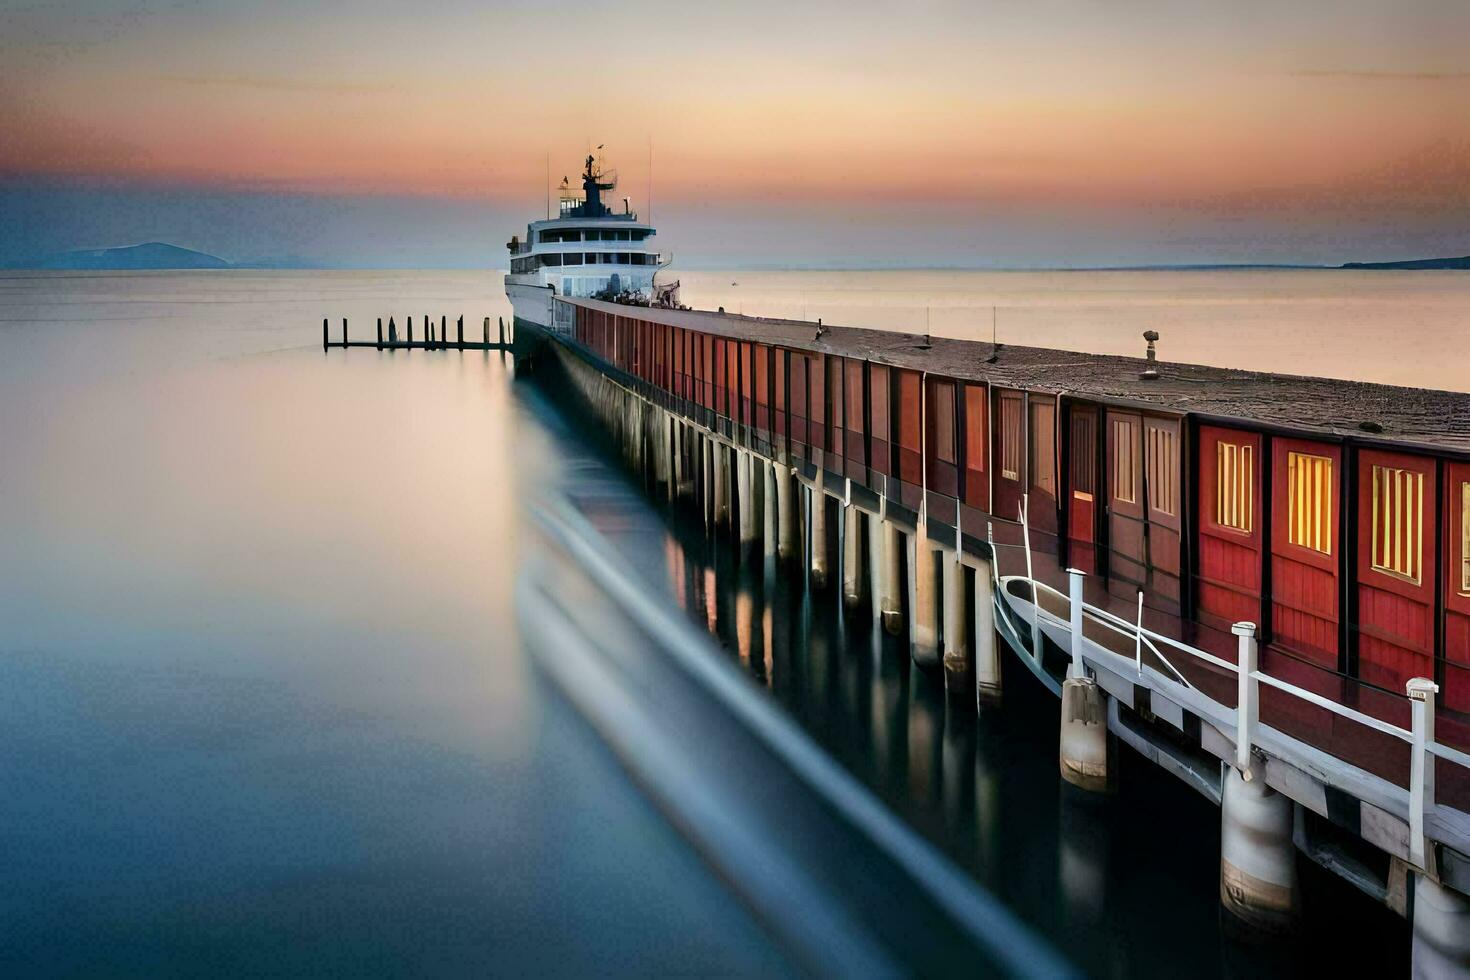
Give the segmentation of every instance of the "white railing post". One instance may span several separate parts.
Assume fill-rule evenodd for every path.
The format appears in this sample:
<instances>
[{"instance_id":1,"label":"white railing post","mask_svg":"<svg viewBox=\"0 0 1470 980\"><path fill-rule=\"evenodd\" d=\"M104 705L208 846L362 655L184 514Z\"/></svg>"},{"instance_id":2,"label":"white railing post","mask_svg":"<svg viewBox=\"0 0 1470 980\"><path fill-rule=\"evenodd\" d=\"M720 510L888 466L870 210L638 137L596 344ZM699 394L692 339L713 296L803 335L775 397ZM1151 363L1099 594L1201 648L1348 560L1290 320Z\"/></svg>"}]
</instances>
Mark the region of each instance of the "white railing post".
<instances>
[{"instance_id":1,"label":"white railing post","mask_svg":"<svg viewBox=\"0 0 1470 980\"><path fill-rule=\"evenodd\" d=\"M1428 678L1416 677L1407 682L1406 689L1411 705L1412 754L1411 758L1409 818L1409 860L1415 867L1426 870L1426 844L1424 829L1426 813L1434 807L1434 758L1427 748L1434 743L1435 695L1439 690L1438 685Z\"/></svg>"},{"instance_id":2,"label":"white railing post","mask_svg":"<svg viewBox=\"0 0 1470 980\"><path fill-rule=\"evenodd\" d=\"M1252 740L1259 714L1259 685L1254 676L1258 666L1258 649L1255 636L1256 624L1248 622L1238 622L1232 626L1232 632L1239 638L1237 669L1238 676L1236 750L1236 767L1247 782L1252 778L1250 766Z\"/></svg>"},{"instance_id":3,"label":"white railing post","mask_svg":"<svg viewBox=\"0 0 1470 980\"><path fill-rule=\"evenodd\" d=\"M1140 590L1137 596L1137 616L1135 638L1135 665L1136 671L1141 677L1142 671L1143 612L1144 604L1144 593Z\"/></svg>"},{"instance_id":4,"label":"white railing post","mask_svg":"<svg viewBox=\"0 0 1470 980\"><path fill-rule=\"evenodd\" d=\"M1075 568L1068 568L1071 644L1071 663L1068 677L1075 678L1084 678L1086 674L1083 659L1084 585L1085 572Z\"/></svg>"}]
</instances>

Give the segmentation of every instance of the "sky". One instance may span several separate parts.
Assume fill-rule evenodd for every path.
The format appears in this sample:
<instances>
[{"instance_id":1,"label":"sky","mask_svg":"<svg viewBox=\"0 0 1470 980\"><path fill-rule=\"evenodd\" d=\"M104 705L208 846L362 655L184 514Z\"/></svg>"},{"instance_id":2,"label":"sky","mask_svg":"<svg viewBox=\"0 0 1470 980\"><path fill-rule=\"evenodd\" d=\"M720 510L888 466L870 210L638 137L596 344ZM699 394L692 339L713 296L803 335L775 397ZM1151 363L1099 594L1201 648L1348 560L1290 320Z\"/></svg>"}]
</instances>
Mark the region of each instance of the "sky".
<instances>
[{"instance_id":1,"label":"sky","mask_svg":"<svg viewBox=\"0 0 1470 980\"><path fill-rule=\"evenodd\" d=\"M546 190L599 143L634 208L652 217L677 264L695 267L1050 267L1216 262L1318 262L1470 254L1470 3L1454 0L1241 3L1159 0L846 3L539 0L533 3L188 2L0 0L0 262L62 249L165 240L243 261L294 256L341 266L503 266L506 241L545 211Z\"/></svg>"}]
</instances>

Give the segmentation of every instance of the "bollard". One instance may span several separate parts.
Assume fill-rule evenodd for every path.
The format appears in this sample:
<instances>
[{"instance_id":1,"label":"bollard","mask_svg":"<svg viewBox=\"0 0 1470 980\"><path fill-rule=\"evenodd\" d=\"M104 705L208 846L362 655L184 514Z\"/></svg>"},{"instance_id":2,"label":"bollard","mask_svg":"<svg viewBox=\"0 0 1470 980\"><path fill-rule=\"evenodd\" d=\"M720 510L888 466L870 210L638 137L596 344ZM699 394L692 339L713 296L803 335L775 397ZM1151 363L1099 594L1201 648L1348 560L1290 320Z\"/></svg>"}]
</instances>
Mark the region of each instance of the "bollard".
<instances>
[{"instance_id":1,"label":"bollard","mask_svg":"<svg viewBox=\"0 0 1470 980\"><path fill-rule=\"evenodd\" d=\"M947 690L951 695L966 688L973 666L968 640L967 601L965 586L966 571L958 553L952 556L945 552L943 559L943 606L944 616L942 660Z\"/></svg>"},{"instance_id":2,"label":"bollard","mask_svg":"<svg viewBox=\"0 0 1470 980\"><path fill-rule=\"evenodd\" d=\"M810 516L809 567L811 587L820 591L826 587L828 579L828 568L826 518L826 494L818 488L811 488L809 495Z\"/></svg>"},{"instance_id":3,"label":"bollard","mask_svg":"<svg viewBox=\"0 0 1470 980\"><path fill-rule=\"evenodd\" d=\"M323 349L325 353L329 346L328 323L328 318L323 318Z\"/></svg>"},{"instance_id":4,"label":"bollard","mask_svg":"<svg viewBox=\"0 0 1470 980\"><path fill-rule=\"evenodd\" d=\"M984 703L998 703L1002 692L1000 647L998 643L994 622L994 583L990 562L985 562L975 573L975 618L974 631L976 646L974 661L976 676L976 695L977 711Z\"/></svg>"},{"instance_id":5,"label":"bollard","mask_svg":"<svg viewBox=\"0 0 1470 980\"><path fill-rule=\"evenodd\" d=\"M1258 664L1258 649L1255 637L1256 624L1248 622L1238 622L1232 626L1232 631L1238 638L1236 738L1235 766L1244 780L1249 781L1253 778L1251 767L1251 747L1259 712L1259 683L1254 677Z\"/></svg>"},{"instance_id":6,"label":"bollard","mask_svg":"<svg viewBox=\"0 0 1470 980\"><path fill-rule=\"evenodd\" d=\"M862 515L858 508L849 503L843 505L844 516L843 533L843 567L842 571L843 599L846 608L850 610L856 609L860 605L862 598L862 558L861 523Z\"/></svg>"},{"instance_id":7,"label":"bollard","mask_svg":"<svg viewBox=\"0 0 1470 980\"><path fill-rule=\"evenodd\" d=\"M1426 869L1427 847L1424 832L1424 817L1435 807L1435 774L1434 757L1428 749L1435 742L1435 696L1439 691L1438 685L1428 678L1414 677L1406 683L1406 692L1410 700L1411 711L1412 747L1410 781L1409 828L1409 860L1417 869Z\"/></svg>"},{"instance_id":8,"label":"bollard","mask_svg":"<svg viewBox=\"0 0 1470 980\"><path fill-rule=\"evenodd\" d=\"M924 523L921 520L908 545L910 614L910 644L911 656L915 664L926 669L939 666L941 659L939 647L938 594L935 571L934 552L929 543Z\"/></svg>"},{"instance_id":9,"label":"bollard","mask_svg":"<svg viewBox=\"0 0 1470 980\"><path fill-rule=\"evenodd\" d=\"M902 617L899 593L903 544L899 530L889 521L883 520L882 525L882 537L883 543L880 606L880 613L884 629L891 635L899 635L902 623Z\"/></svg>"},{"instance_id":10,"label":"bollard","mask_svg":"<svg viewBox=\"0 0 1470 980\"><path fill-rule=\"evenodd\" d=\"M381 350L383 346L383 326L381 318L380 316L377 320L377 337L376 346L378 350Z\"/></svg>"},{"instance_id":11,"label":"bollard","mask_svg":"<svg viewBox=\"0 0 1470 980\"><path fill-rule=\"evenodd\" d=\"M1298 889L1293 838L1293 802L1267 785L1265 778L1248 779L1234 767L1227 767L1222 787L1221 818L1220 900L1227 911L1253 927L1269 932L1287 931L1295 921L1298 904Z\"/></svg>"}]
</instances>

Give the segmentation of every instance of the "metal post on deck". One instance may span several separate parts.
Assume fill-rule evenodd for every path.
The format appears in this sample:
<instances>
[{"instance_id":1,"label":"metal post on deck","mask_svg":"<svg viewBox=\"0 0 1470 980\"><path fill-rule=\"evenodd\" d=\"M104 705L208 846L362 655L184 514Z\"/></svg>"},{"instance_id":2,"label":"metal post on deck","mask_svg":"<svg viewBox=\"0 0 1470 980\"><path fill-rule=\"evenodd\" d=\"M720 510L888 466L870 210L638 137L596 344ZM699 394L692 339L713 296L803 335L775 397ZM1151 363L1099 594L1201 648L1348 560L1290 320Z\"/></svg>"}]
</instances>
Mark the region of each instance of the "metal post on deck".
<instances>
[{"instance_id":1,"label":"metal post on deck","mask_svg":"<svg viewBox=\"0 0 1470 980\"><path fill-rule=\"evenodd\" d=\"M1258 647L1256 639L1256 624L1249 622L1237 622L1232 627L1232 632L1239 638L1237 671L1238 683L1236 716L1237 720L1235 765L1244 780L1248 782L1252 779L1251 765L1251 745L1259 714L1259 683L1254 676L1258 668Z\"/></svg>"},{"instance_id":2,"label":"metal post on deck","mask_svg":"<svg viewBox=\"0 0 1470 980\"><path fill-rule=\"evenodd\" d=\"M1410 780L1409 829L1409 860L1415 867L1426 870L1427 843L1424 835L1425 816L1435 805L1435 771L1434 758L1428 748L1435 742L1435 696L1439 690L1438 685L1428 678L1416 677L1407 682L1406 691L1411 703L1412 750Z\"/></svg>"},{"instance_id":3,"label":"metal post on deck","mask_svg":"<svg viewBox=\"0 0 1470 980\"><path fill-rule=\"evenodd\" d=\"M1086 672L1083 657L1084 587L1085 572L1075 568L1068 568L1071 641L1071 662L1068 676L1074 678L1085 678Z\"/></svg>"}]
</instances>

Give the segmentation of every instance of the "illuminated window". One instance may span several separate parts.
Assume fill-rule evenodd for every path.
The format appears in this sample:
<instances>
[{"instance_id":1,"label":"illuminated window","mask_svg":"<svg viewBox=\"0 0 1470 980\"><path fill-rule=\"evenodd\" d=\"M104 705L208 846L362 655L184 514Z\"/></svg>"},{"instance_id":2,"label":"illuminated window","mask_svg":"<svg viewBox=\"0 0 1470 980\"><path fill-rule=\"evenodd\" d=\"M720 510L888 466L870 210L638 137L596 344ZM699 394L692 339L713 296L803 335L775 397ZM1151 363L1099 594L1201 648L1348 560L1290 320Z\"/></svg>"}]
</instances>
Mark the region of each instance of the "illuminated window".
<instances>
[{"instance_id":1,"label":"illuminated window","mask_svg":"<svg viewBox=\"0 0 1470 980\"><path fill-rule=\"evenodd\" d=\"M1253 446L1219 441L1217 445L1217 474L1216 525L1250 534L1253 530L1253 466Z\"/></svg>"},{"instance_id":2,"label":"illuminated window","mask_svg":"<svg viewBox=\"0 0 1470 980\"><path fill-rule=\"evenodd\" d=\"M1417 584L1421 583L1423 539L1423 474L1415 471L1374 465L1372 472L1372 495L1373 521L1371 547L1371 561L1374 569Z\"/></svg>"},{"instance_id":3,"label":"illuminated window","mask_svg":"<svg viewBox=\"0 0 1470 980\"><path fill-rule=\"evenodd\" d=\"M1023 448L1021 436L1022 430L1022 400L1020 395L1003 394L1001 398L1001 477L1010 480L1019 480Z\"/></svg>"},{"instance_id":4,"label":"illuminated window","mask_svg":"<svg viewBox=\"0 0 1470 980\"><path fill-rule=\"evenodd\" d=\"M1331 511L1333 468L1331 458L1295 452L1288 452L1288 537L1289 543L1328 555L1332 554L1331 539Z\"/></svg>"},{"instance_id":5,"label":"illuminated window","mask_svg":"<svg viewBox=\"0 0 1470 980\"><path fill-rule=\"evenodd\" d=\"M1113 471L1112 476L1113 496L1116 501L1127 503L1138 503L1138 446L1135 420L1117 417L1113 421Z\"/></svg>"},{"instance_id":6,"label":"illuminated window","mask_svg":"<svg viewBox=\"0 0 1470 980\"><path fill-rule=\"evenodd\" d=\"M1460 590L1462 594L1470 595L1470 482L1461 482L1461 586Z\"/></svg>"},{"instance_id":7,"label":"illuminated window","mask_svg":"<svg viewBox=\"0 0 1470 980\"><path fill-rule=\"evenodd\" d=\"M1150 422L1146 426L1147 448L1147 476L1151 508L1155 511L1171 517L1178 515L1178 489L1179 458L1177 433L1173 427Z\"/></svg>"}]
</instances>

